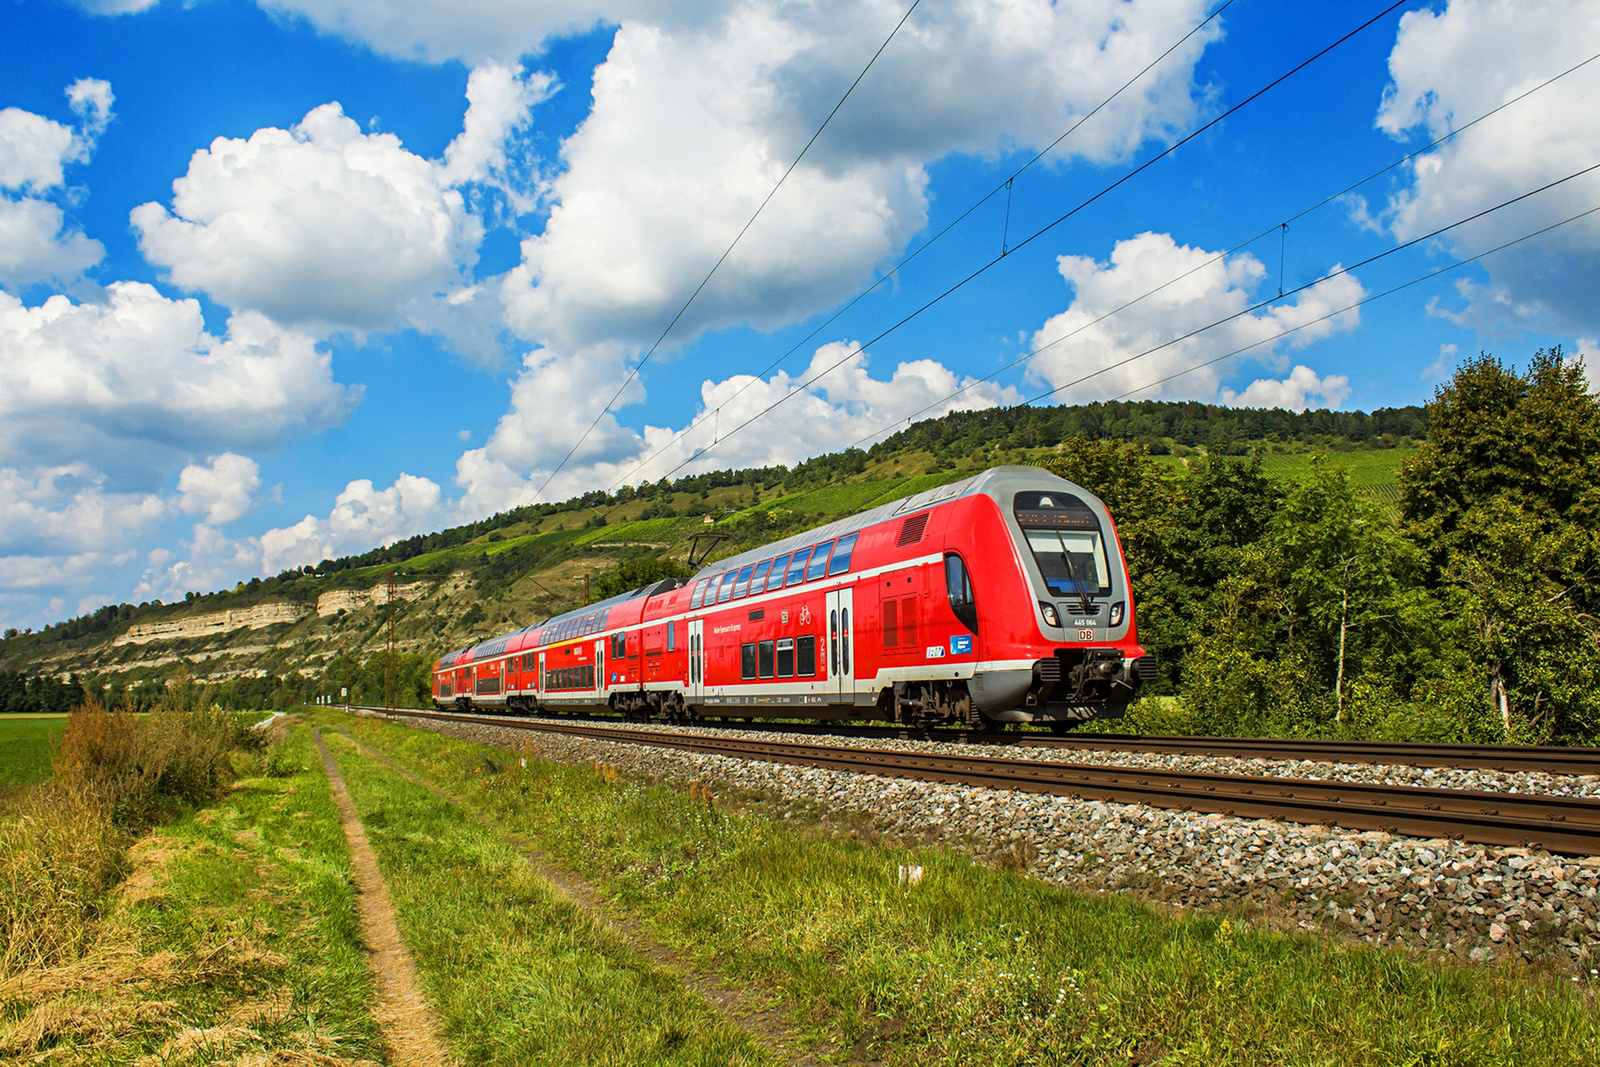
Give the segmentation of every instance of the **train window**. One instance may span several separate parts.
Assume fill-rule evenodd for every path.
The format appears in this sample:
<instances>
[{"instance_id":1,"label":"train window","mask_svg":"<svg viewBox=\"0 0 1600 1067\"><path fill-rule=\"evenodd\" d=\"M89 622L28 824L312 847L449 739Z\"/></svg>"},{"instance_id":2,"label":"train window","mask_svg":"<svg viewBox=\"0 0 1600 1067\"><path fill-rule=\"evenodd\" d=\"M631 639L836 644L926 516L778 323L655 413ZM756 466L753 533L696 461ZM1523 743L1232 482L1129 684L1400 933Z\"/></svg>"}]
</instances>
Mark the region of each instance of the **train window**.
<instances>
[{"instance_id":1,"label":"train window","mask_svg":"<svg viewBox=\"0 0 1600 1067\"><path fill-rule=\"evenodd\" d=\"M715 603L723 603L731 599L737 572L731 571L724 572Z\"/></svg>"},{"instance_id":2,"label":"train window","mask_svg":"<svg viewBox=\"0 0 1600 1067\"><path fill-rule=\"evenodd\" d=\"M747 680L755 679L757 675L757 652L755 643L743 643L741 647L741 678Z\"/></svg>"},{"instance_id":3,"label":"train window","mask_svg":"<svg viewBox=\"0 0 1600 1067\"><path fill-rule=\"evenodd\" d=\"M842 669L843 673L849 674L851 670L850 608L846 607L841 610L841 631Z\"/></svg>"},{"instance_id":4,"label":"train window","mask_svg":"<svg viewBox=\"0 0 1600 1067\"><path fill-rule=\"evenodd\" d=\"M757 564L752 576L749 592L751 596L758 595L764 591L767 575L772 563L770 559Z\"/></svg>"},{"instance_id":5,"label":"train window","mask_svg":"<svg viewBox=\"0 0 1600 1067\"><path fill-rule=\"evenodd\" d=\"M817 546L813 551L811 559L806 569L805 576L807 581L817 580L825 576L829 556L832 546L831 542Z\"/></svg>"},{"instance_id":6,"label":"train window","mask_svg":"<svg viewBox=\"0 0 1600 1067\"><path fill-rule=\"evenodd\" d=\"M666 650L669 652L675 651L676 646L675 639L675 622L668 621L666 629Z\"/></svg>"},{"instance_id":7,"label":"train window","mask_svg":"<svg viewBox=\"0 0 1600 1067\"><path fill-rule=\"evenodd\" d=\"M809 547L795 552L787 572L785 584L790 585L798 584L804 580L807 561L813 549Z\"/></svg>"},{"instance_id":8,"label":"train window","mask_svg":"<svg viewBox=\"0 0 1600 1067\"><path fill-rule=\"evenodd\" d=\"M854 545L858 537L857 533L851 533L841 538L836 542L827 571L830 576L845 573L849 568Z\"/></svg>"},{"instance_id":9,"label":"train window","mask_svg":"<svg viewBox=\"0 0 1600 1067\"><path fill-rule=\"evenodd\" d=\"M780 678L794 677L795 671L795 644L794 639L779 639L776 644L776 676Z\"/></svg>"},{"instance_id":10,"label":"train window","mask_svg":"<svg viewBox=\"0 0 1600 1067\"><path fill-rule=\"evenodd\" d=\"M738 572L738 576L733 589L733 599L740 599L747 595L754 565L747 565Z\"/></svg>"},{"instance_id":11,"label":"train window","mask_svg":"<svg viewBox=\"0 0 1600 1067\"><path fill-rule=\"evenodd\" d=\"M839 620L837 608L829 613L830 675L837 675L839 671Z\"/></svg>"},{"instance_id":12,"label":"train window","mask_svg":"<svg viewBox=\"0 0 1600 1067\"><path fill-rule=\"evenodd\" d=\"M625 633L617 633L612 636L611 641L611 654L613 659L625 657L626 651L626 637Z\"/></svg>"},{"instance_id":13,"label":"train window","mask_svg":"<svg viewBox=\"0 0 1600 1067\"><path fill-rule=\"evenodd\" d=\"M775 642L770 640L757 643L758 677L762 679L771 679L774 675L774 658Z\"/></svg>"},{"instance_id":14,"label":"train window","mask_svg":"<svg viewBox=\"0 0 1600 1067\"><path fill-rule=\"evenodd\" d=\"M969 574L962 558L954 553L945 555L945 571L948 597L952 610L958 619L972 632L976 633L978 626L978 617L976 609L974 593Z\"/></svg>"},{"instance_id":15,"label":"train window","mask_svg":"<svg viewBox=\"0 0 1600 1067\"><path fill-rule=\"evenodd\" d=\"M707 582L705 580L701 580L696 583L692 592L689 608L694 609L701 607L702 600Z\"/></svg>"},{"instance_id":16,"label":"train window","mask_svg":"<svg viewBox=\"0 0 1600 1067\"><path fill-rule=\"evenodd\" d=\"M814 676L816 672L816 635L804 635L796 638L796 675L802 677Z\"/></svg>"},{"instance_id":17,"label":"train window","mask_svg":"<svg viewBox=\"0 0 1600 1067\"><path fill-rule=\"evenodd\" d=\"M784 576L790 557L788 553L776 558L773 562L768 580L765 587L766 591L773 591L781 588L784 583Z\"/></svg>"}]
</instances>

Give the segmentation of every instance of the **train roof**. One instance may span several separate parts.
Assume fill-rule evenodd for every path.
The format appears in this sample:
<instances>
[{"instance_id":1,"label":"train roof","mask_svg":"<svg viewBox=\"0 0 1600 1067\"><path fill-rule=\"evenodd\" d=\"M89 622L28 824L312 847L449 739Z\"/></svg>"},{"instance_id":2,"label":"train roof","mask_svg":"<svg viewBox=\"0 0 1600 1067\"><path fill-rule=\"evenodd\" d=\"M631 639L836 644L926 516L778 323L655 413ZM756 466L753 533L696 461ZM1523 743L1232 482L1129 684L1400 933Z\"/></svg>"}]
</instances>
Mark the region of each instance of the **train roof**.
<instances>
[{"instance_id":1,"label":"train roof","mask_svg":"<svg viewBox=\"0 0 1600 1067\"><path fill-rule=\"evenodd\" d=\"M984 494L999 499L1007 491L1039 486L1040 482L1070 486L1077 493L1097 500L1085 490L1038 466L1009 465L991 468L976 475L927 490L708 564L695 574L695 579L740 567L851 533L901 515L963 497Z\"/></svg>"},{"instance_id":2,"label":"train roof","mask_svg":"<svg viewBox=\"0 0 1600 1067\"><path fill-rule=\"evenodd\" d=\"M584 606L483 641L465 651L471 661L497 656L504 652L515 638L537 630L541 630L576 619L599 615L602 628L605 614L612 608L627 602L673 589L686 584L685 579L669 578L642 586L595 603Z\"/></svg>"}]
</instances>

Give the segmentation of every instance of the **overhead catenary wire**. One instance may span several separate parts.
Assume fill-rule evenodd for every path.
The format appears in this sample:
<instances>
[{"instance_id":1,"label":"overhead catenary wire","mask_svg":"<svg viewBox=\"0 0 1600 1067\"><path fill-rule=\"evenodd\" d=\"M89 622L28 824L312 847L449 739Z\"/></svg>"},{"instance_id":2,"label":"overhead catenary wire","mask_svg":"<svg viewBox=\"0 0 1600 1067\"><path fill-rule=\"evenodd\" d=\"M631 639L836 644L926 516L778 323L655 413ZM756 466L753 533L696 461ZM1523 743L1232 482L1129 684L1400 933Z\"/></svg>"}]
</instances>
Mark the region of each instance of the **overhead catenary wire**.
<instances>
[{"instance_id":1,"label":"overhead catenary wire","mask_svg":"<svg viewBox=\"0 0 1600 1067\"><path fill-rule=\"evenodd\" d=\"M1600 59L1600 53L1596 53L1465 123L1453 128L1430 142L1401 156L1385 166L1304 208L1285 220L1206 258L1188 270L1040 345L982 376L969 381L956 390L904 417L900 416L853 442L849 447L856 447L894 429L901 421L912 422L919 416L939 408L969 391L1030 360L1045 351L1087 330L1253 244L1275 231L1287 226L1328 205L1344 198L1367 183L1460 135L1509 107Z\"/></svg>"},{"instance_id":2,"label":"overhead catenary wire","mask_svg":"<svg viewBox=\"0 0 1600 1067\"><path fill-rule=\"evenodd\" d=\"M887 271L735 391L716 410L737 398L756 381L760 380L871 294L898 276L899 272L929 248L948 234L1003 190L1007 193L1005 232L1002 242L1002 259L1009 252L1005 240L1009 231L1010 198L1013 182L1057 147L1067 138L1116 99L1232 5L1236 0L1225 0L1220 6L1119 87L1108 97L1078 119L1043 149L1038 152ZM692 420L690 425L606 488L608 492L625 483L652 460L702 424L712 413L708 410Z\"/></svg>"},{"instance_id":3,"label":"overhead catenary wire","mask_svg":"<svg viewBox=\"0 0 1600 1067\"><path fill-rule=\"evenodd\" d=\"M544 480L534 497L540 496L616 403L716 273L815 143L919 5L921 0L913 0L904 14L780 178L650 347L629 372L622 384L561 461Z\"/></svg>"},{"instance_id":4,"label":"overhead catenary wire","mask_svg":"<svg viewBox=\"0 0 1600 1067\"><path fill-rule=\"evenodd\" d=\"M1027 236L1012 248L1014 252L1032 243L1182 147L1203 134L1410 1L1395 0L1379 12L1270 81L1145 162L1139 165ZM851 348L847 353L733 428L712 445L685 458L661 476L667 478L797 395L804 394L811 385L853 358L862 351L898 330L990 270L1010 256L995 256L862 344Z\"/></svg>"}]
</instances>

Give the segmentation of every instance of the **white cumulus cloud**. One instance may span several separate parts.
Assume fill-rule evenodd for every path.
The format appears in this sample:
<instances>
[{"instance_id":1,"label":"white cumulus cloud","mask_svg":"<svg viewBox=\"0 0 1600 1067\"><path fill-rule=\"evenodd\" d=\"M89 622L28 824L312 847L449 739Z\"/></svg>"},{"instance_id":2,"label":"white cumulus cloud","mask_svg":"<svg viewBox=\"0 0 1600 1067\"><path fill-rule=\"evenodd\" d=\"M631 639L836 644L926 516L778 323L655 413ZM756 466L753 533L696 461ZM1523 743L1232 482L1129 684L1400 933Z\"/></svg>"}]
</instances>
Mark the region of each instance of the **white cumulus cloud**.
<instances>
[{"instance_id":1,"label":"white cumulus cloud","mask_svg":"<svg viewBox=\"0 0 1600 1067\"><path fill-rule=\"evenodd\" d=\"M263 574L371 548L436 527L442 516L440 487L428 478L401 473L390 487L378 490L369 479L352 480L338 496L327 518L308 515L293 526L268 531L258 538Z\"/></svg>"},{"instance_id":2,"label":"white cumulus cloud","mask_svg":"<svg viewBox=\"0 0 1600 1067\"><path fill-rule=\"evenodd\" d=\"M1398 139L1424 133L1431 139L1497 106L1600 51L1600 7L1586 0L1547 0L1536 5L1499 0L1451 0L1443 10L1424 9L1405 14L1389 62L1391 80L1376 119L1378 127ZM1386 216L1395 236L1404 240L1422 234L1600 161L1600 64L1590 64L1412 162L1409 186L1390 201ZM1490 280L1458 284L1465 310L1448 313L1459 323L1497 334L1532 329L1593 332L1600 324L1600 310L1592 296L1600 286L1600 219L1591 217L1482 261ZM1459 253L1470 255L1600 204L1600 173L1571 182L1451 233L1449 243Z\"/></svg>"},{"instance_id":3,"label":"white cumulus cloud","mask_svg":"<svg viewBox=\"0 0 1600 1067\"><path fill-rule=\"evenodd\" d=\"M208 333L195 300L169 300L146 283L120 282L107 287L104 303L76 303L59 294L34 308L0 292L0 406L0 462L34 465L90 461L103 469L135 474L162 467L161 457L192 451L271 447L295 432L313 432L342 422L361 394L332 380L330 357L309 336L281 329L257 313L233 315L225 337Z\"/></svg>"},{"instance_id":4,"label":"white cumulus cloud","mask_svg":"<svg viewBox=\"0 0 1600 1067\"><path fill-rule=\"evenodd\" d=\"M464 129L438 162L410 153L392 133L366 133L333 102L316 107L291 129L262 128L247 138L218 138L192 156L186 174L175 181L171 211L155 201L137 206L130 215L144 254L182 288L203 291L230 308L259 310L280 323L314 331L344 329L362 332L406 325L409 308L449 296L467 284L484 228L458 186L470 182L491 182L505 164L505 138L528 122L528 109L549 90L547 75L524 76L519 68L490 65L471 72Z\"/></svg>"},{"instance_id":5,"label":"white cumulus cloud","mask_svg":"<svg viewBox=\"0 0 1600 1067\"><path fill-rule=\"evenodd\" d=\"M71 0L75 5L89 14L105 16L136 14L156 6L161 0Z\"/></svg>"},{"instance_id":6,"label":"white cumulus cloud","mask_svg":"<svg viewBox=\"0 0 1600 1067\"><path fill-rule=\"evenodd\" d=\"M1341 311L1365 296L1365 290L1351 273L1320 282L1289 300L1254 313L1246 311L1260 300L1251 292L1267 273L1261 262L1246 254L1210 262L1218 253L1179 244L1168 234L1146 233L1117 242L1107 263L1076 255L1059 257L1060 272L1075 294L1069 308L1048 320L1032 339L1032 347L1044 349L1029 363L1029 378L1057 387L1060 402L1082 402L1132 392L1139 396L1215 400L1230 364L1227 360L1202 367L1208 360L1259 342L1248 356L1287 369L1271 337L1303 325L1287 342L1295 348L1359 324L1359 310ZM1174 339L1230 316L1237 316L1194 337L1171 344ZM1116 309L1180 276L1180 280L1124 310ZM1151 383L1184 370L1190 372L1152 389Z\"/></svg>"},{"instance_id":7,"label":"white cumulus cloud","mask_svg":"<svg viewBox=\"0 0 1600 1067\"><path fill-rule=\"evenodd\" d=\"M651 340L755 210L871 52L861 42L880 40L905 10L897 2L802 4L740 3L725 16L689 27L624 20L605 63L594 72L592 113L562 147L564 170L549 184L550 216L544 231L524 241L522 265L507 278L502 294L510 322L523 336L570 353L605 340ZM746 321L768 327L836 302L868 280L872 267L900 250L926 220L926 164L947 154L1046 144L1203 17L1203 3L1169 0L1053 5L1037 0L970 0L917 13L697 300L676 336L680 341L707 327ZM1214 33L1200 34L1057 151L1106 163L1191 124L1198 112L1192 67Z\"/></svg>"},{"instance_id":8,"label":"white cumulus cloud","mask_svg":"<svg viewBox=\"0 0 1600 1067\"><path fill-rule=\"evenodd\" d=\"M167 504L156 494L107 491L104 476L85 463L79 462L27 472L11 467L0 467L0 557L20 555L36 557L110 553L152 532L167 515ZM36 579L19 573L15 580L32 582Z\"/></svg>"},{"instance_id":9,"label":"white cumulus cloud","mask_svg":"<svg viewBox=\"0 0 1600 1067\"><path fill-rule=\"evenodd\" d=\"M1339 407L1350 392L1348 376L1331 374L1321 378L1305 365L1296 365L1285 379L1257 379L1240 393L1226 387L1221 390L1220 399L1228 406L1251 408L1278 408L1302 412L1312 406L1333 409Z\"/></svg>"},{"instance_id":10,"label":"white cumulus cloud","mask_svg":"<svg viewBox=\"0 0 1600 1067\"><path fill-rule=\"evenodd\" d=\"M225 452L209 458L205 464L190 464L181 471L178 481L179 507L186 514L203 516L206 524L218 526L234 521L254 509L261 484L259 466L252 458Z\"/></svg>"},{"instance_id":11,"label":"white cumulus cloud","mask_svg":"<svg viewBox=\"0 0 1600 1067\"><path fill-rule=\"evenodd\" d=\"M0 196L0 287L13 290L37 283L53 281L65 285L73 285L80 276L104 258L104 247L100 242L70 228L61 207L46 200L33 197L11 198Z\"/></svg>"},{"instance_id":12,"label":"white cumulus cloud","mask_svg":"<svg viewBox=\"0 0 1600 1067\"><path fill-rule=\"evenodd\" d=\"M838 342L818 348L802 374L779 371L766 380L743 374L701 383L701 406L682 428L647 426L638 435L608 419L543 494L552 500L624 478L633 483L659 478L688 459L678 475L712 469L795 463L818 454L847 447L876 432L896 430L906 417L937 417L953 410L972 410L1021 401L1016 390L958 375L934 359L899 362L887 379L871 377L867 354L853 343ZM531 361L514 386L512 409L501 421L484 447L467 451L457 463L457 482L465 491L456 508L458 519L474 518L531 501L550 470L583 429L578 418L560 419L561 405L542 400L554 389L582 388L564 375L575 364ZM729 433L755 416L761 417L737 434ZM789 398L765 415L760 414L785 396Z\"/></svg>"},{"instance_id":13,"label":"white cumulus cloud","mask_svg":"<svg viewBox=\"0 0 1600 1067\"><path fill-rule=\"evenodd\" d=\"M403 59L442 62L453 58L473 63L489 59L509 61L539 49L547 37L585 31L599 22L638 17L692 17L721 10L725 3L706 2L674 6L681 10L643 0L540 0L459 0L445 5L432 0L256 0L265 10L302 16L322 31L362 42L381 53ZM114 2L140 2L144 0L110 0Z\"/></svg>"},{"instance_id":14,"label":"white cumulus cloud","mask_svg":"<svg viewBox=\"0 0 1600 1067\"><path fill-rule=\"evenodd\" d=\"M83 124L77 130L42 116L13 107L0 110L0 288L14 290L45 281L71 287L104 256L104 246L71 227L61 207L45 198L60 191L68 164L85 162L111 118L114 98L108 81L83 78L66 87L65 96Z\"/></svg>"}]
</instances>

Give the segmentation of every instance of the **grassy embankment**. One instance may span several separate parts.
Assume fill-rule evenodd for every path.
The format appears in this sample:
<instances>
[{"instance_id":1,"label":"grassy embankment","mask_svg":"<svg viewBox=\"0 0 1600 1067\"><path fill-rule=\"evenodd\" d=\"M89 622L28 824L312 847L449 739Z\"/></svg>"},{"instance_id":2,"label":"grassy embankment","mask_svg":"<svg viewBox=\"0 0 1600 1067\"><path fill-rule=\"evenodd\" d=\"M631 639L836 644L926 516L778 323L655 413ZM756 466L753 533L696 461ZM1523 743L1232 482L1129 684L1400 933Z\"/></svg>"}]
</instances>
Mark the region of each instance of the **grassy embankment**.
<instances>
[{"instance_id":1,"label":"grassy embankment","mask_svg":"<svg viewBox=\"0 0 1600 1067\"><path fill-rule=\"evenodd\" d=\"M344 839L323 777L305 731L298 731L276 755L246 756L237 762L243 775L215 805L186 813L152 831L133 846L122 869L129 877L105 897L78 952L59 954L55 963L20 970L0 982L0 1055L79 1063L131 1063L148 1056L163 1064L242 1062L255 1052L263 1063L369 1063L383 1059L384 1045L368 1012L372 983L360 945Z\"/></svg>"},{"instance_id":2,"label":"grassy embankment","mask_svg":"<svg viewBox=\"0 0 1600 1067\"><path fill-rule=\"evenodd\" d=\"M328 1062L326 1056L368 1061L383 1049L366 1009L371 983L359 946L343 839L324 778L305 772L307 738L271 750L235 716L178 704L193 693L175 692L172 705L150 716L109 715L97 708L72 715L44 780L8 795L0 811L0 1060L128 1064L148 1055L163 1063L207 1062L270 1050L274 1062ZM31 758L7 760L13 770L38 779L44 770L36 748Z\"/></svg>"},{"instance_id":3,"label":"grassy embankment","mask_svg":"<svg viewBox=\"0 0 1600 1067\"><path fill-rule=\"evenodd\" d=\"M345 721L352 733L517 832L602 889L617 912L640 922L654 938L735 985L773 997L818 1039L834 1039L885 1062L1122 1064L1154 1061L1201 1064L1590 1064L1600 1058L1600 1016L1589 993L1511 966L1465 967L1392 950L1344 945L1317 936L1286 936L1214 916L1173 916L1121 896L1086 898L979 864L943 848L899 848L780 819L761 807L694 801L682 793L530 758L526 769L496 750L376 721ZM404 786L346 746L341 750L387 869L406 881L400 917L459 1037L476 1030L487 1053L504 1016L535 1009L517 1000L524 977L501 961L503 939L529 937L502 917L542 896L507 874L503 848L421 790ZM897 867L907 862L924 866L927 880L915 888L895 884ZM510 764L500 773L483 773L485 755ZM428 873L446 865L472 879ZM440 833L461 844L431 844ZM554 970L545 981L570 982Z\"/></svg>"},{"instance_id":4,"label":"grassy embankment","mask_svg":"<svg viewBox=\"0 0 1600 1067\"><path fill-rule=\"evenodd\" d=\"M464 1062L507 1065L540 1064L736 1065L768 1063L767 1055L748 1037L669 975L561 897L505 839L446 802L357 752L348 740L326 729L323 738L338 760L380 864L401 929L448 1042Z\"/></svg>"}]
</instances>

